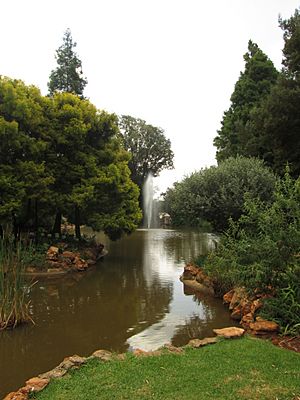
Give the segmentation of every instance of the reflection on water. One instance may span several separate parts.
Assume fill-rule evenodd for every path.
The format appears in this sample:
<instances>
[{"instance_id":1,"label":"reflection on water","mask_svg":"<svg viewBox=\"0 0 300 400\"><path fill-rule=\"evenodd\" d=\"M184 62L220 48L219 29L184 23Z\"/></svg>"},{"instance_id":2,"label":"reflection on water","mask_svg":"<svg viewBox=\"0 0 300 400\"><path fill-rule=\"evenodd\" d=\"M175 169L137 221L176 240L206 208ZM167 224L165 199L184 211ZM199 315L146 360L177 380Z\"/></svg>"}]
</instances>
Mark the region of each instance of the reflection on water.
<instances>
[{"instance_id":1,"label":"reflection on water","mask_svg":"<svg viewBox=\"0 0 300 400\"><path fill-rule=\"evenodd\" d=\"M212 335L212 328L226 326L233 324L221 302L211 298L199 297L183 286L179 279L185 262L202 253L206 253L214 244L214 236L201 233L166 230L140 230L116 243L99 236L105 242L110 254L87 273L66 276L62 278L40 281L33 287L31 295L31 306L35 325L24 325L15 330L0 333L0 397L22 385L26 379L53 368L65 357L73 354L88 355L100 348L121 352L137 347L147 350L157 348L169 341L178 346L187 343L190 338Z\"/></svg>"}]
</instances>

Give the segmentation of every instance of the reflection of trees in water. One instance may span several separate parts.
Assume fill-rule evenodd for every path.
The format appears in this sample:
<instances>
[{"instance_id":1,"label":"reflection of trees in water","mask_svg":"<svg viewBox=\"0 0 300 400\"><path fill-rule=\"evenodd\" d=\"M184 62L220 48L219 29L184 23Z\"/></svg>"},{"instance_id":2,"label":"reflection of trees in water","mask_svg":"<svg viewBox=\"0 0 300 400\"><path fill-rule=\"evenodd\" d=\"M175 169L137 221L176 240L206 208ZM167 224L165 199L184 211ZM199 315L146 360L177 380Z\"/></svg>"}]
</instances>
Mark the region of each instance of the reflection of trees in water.
<instances>
[{"instance_id":1,"label":"reflection of trees in water","mask_svg":"<svg viewBox=\"0 0 300 400\"><path fill-rule=\"evenodd\" d=\"M239 325L238 323L232 320L229 313L228 308L224 306L220 300L208 295L204 295L192 289L187 288L185 291L185 295L192 295L194 300L201 308L201 315L194 315L186 320L184 325L179 326L175 334L172 339L172 344L176 346L181 346L186 344L190 339L197 338L202 338L214 336L213 329L220 327Z\"/></svg>"},{"instance_id":2,"label":"reflection of trees in water","mask_svg":"<svg viewBox=\"0 0 300 400\"><path fill-rule=\"evenodd\" d=\"M141 261L143 257L143 246L140 242L137 247L126 241L121 246L121 251L117 252L112 249L112 253L90 271L82 274L76 274L55 280L40 282L33 287L31 309L36 326L29 325L20 327L12 332L4 332L0 334L0 370L1 382L7 382L2 391L8 391L22 385L26 378L50 369L56 365L66 356L73 354L89 355L95 350L101 348L124 352L128 347L127 341L128 337L161 320L168 311L172 295L172 283L164 284L157 278L146 284ZM121 255L122 250L129 256Z\"/></svg>"},{"instance_id":3,"label":"reflection of trees in water","mask_svg":"<svg viewBox=\"0 0 300 400\"><path fill-rule=\"evenodd\" d=\"M204 255L215 248L217 243L217 238L215 235L208 233L203 233L195 231L180 231L175 235L171 235L165 239L166 248L170 254L172 254L177 261L183 260L187 262L195 259L200 255Z\"/></svg>"}]
</instances>

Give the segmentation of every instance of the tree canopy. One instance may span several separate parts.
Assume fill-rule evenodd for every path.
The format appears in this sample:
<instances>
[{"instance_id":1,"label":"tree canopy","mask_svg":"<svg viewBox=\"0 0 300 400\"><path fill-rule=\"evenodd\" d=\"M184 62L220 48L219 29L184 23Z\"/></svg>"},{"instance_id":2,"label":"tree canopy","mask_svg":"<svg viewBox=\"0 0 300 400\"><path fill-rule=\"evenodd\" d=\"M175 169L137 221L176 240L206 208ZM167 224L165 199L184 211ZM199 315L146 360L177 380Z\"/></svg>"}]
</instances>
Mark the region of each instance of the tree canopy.
<instances>
[{"instance_id":1,"label":"tree canopy","mask_svg":"<svg viewBox=\"0 0 300 400\"><path fill-rule=\"evenodd\" d=\"M149 173L151 173L154 177L158 176L161 171L165 169L170 169L174 168L173 161L174 154L171 148L171 144L170 140L166 138L162 129L148 124L143 120L123 115L119 120L119 125L124 146L131 156L129 163L129 167L131 171L131 178L141 189Z\"/></svg>"},{"instance_id":2,"label":"tree canopy","mask_svg":"<svg viewBox=\"0 0 300 400\"><path fill-rule=\"evenodd\" d=\"M229 110L224 113L222 124L217 136L214 140L214 144L217 148L217 153L216 157L218 162L222 161L229 157L239 155L249 156L254 155L251 150L253 142L251 135L248 134L247 126L250 116L252 110L259 105L262 100L266 97L277 80L278 74L272 62L257 45L250 40L248 44L248 52L244 55L245 65L245 70L240 75L230 99L231 103Z\"/></svg>"},{"instance_id":3,"label":"tree canopy","mask_svg":"<svg viewBox=\"0 0 300 400\"><path fill-rule=\"evenodd\" d=\"M56 69L51 71L48 84L49 94L52 95L57 92L66 92L76 94L82 97L84 89L87 83L87 79L83 77L82 68L82 63L74 50L77 45L77 43L73 41L70 29L67 29L64 34L63 39L63 43L56 51L56 55L55 57L58 65Z\"/></svg>"},{"instance_id":4,"label":"tree canopy","mask_svg":"<svg viewBox=\"0 0 300 400\"><path fill-rule=\"evenodd\" d=\"M80 238L80 224L87 224L98 230L103 230L114 240L124 232L129 233L138 225L141 215L138 205L138 188L131 180L128 165L129 155L122 147L118 134L117 116L98 110L90 102L70 93L57 93L52 97L43 97L34 86L26 86L23 82L6 78L0 78L0 180L1 184L0 217L0 224L12 223L17 236L21 230L34 230L37 234L40 229L60 234L61 219L63 215L76 225L76 233Z\"/></svg>"}]
</instances>

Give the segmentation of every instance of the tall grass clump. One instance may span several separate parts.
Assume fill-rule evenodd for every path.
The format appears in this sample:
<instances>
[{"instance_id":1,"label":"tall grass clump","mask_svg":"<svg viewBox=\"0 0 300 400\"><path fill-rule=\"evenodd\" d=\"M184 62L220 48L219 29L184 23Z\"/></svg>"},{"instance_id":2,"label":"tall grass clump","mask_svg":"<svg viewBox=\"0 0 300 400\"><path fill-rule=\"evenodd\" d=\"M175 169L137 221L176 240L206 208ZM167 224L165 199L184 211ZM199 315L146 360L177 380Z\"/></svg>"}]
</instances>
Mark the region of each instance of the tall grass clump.
<instances>
[{"instance_id":1,"label":"tall grass clump","mask_svg":"<svg viewBox=\"0 0 300 400\"><path fill-rule=\"evenodd\" d=\"M266 317L279 323L283 333L300 334L300 178L295 181L291 178L287 170L285 176L278 182L274 196L273 204L267 204L257 200L247 199L244 206L244 213L237 222L231 221L230 227L222 237L216 253L210 255L205 263L204 267L216 284L220 294L237 286L243 286L250 292L270 293L272 297L266 301L263 311Z\"/></svg>"},{"instance_id":2,"label":"tall grass clump","mask_svg":"<svg viewBox=\"0 0 300 400\"><path fill-rule=\"evenodd\" d=\"M23 255L24 251L20 242L16 244L12 241L6 238L0 240L0 330L16 327L20 323L31 320L29 309L29 303L26 294L27 288L25 284L23 272L24 272L24 268Z\"/></svg>"}]
</instances>

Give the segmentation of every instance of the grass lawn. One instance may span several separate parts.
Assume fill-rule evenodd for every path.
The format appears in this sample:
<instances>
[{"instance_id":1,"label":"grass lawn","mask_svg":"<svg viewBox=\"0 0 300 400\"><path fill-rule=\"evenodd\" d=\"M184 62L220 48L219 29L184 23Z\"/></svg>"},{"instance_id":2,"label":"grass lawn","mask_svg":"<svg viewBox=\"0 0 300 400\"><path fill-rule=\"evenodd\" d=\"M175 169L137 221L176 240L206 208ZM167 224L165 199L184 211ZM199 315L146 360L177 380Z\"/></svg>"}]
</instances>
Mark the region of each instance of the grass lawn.
<instances>
[{"instance_id":1,"label":"grass lawn","mask_svg":"<svg viewBox=\"0 0 300 400\"><path fill-rule=\"evenodd\" d=\"M60 400L138 399L154 399L221 400L250 399L267 400L300 399L300 354L276 347L269 342L249 337L241 339L221 341L217 344L198 349L187 348L184 353L180 355L168 353L160 356L146 357L138 357L128 354L125 361L117 361L103 362L93 359L79 369L70 372L62 378L52 381L44 391L34 394L33 398L41 400L51 399Z\"/></svg>"}]
</instances>

